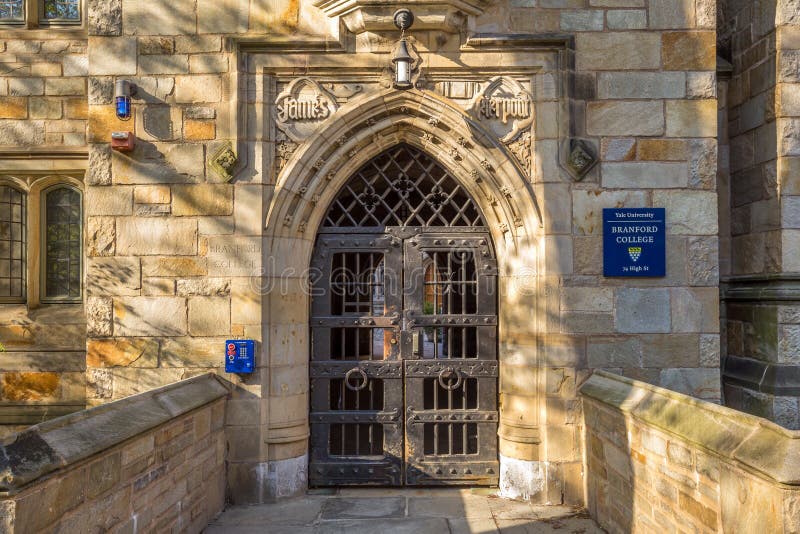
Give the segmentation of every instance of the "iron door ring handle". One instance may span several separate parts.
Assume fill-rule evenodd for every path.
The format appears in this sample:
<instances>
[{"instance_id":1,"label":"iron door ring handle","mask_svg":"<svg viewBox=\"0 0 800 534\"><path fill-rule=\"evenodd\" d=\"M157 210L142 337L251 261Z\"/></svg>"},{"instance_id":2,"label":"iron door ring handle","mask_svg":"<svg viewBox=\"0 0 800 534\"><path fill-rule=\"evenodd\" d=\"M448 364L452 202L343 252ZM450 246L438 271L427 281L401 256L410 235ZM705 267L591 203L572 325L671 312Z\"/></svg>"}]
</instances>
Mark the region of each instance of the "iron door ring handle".
<instances>
[{"instance_id":1,"label":"iron door ring handle","mask_svg":"<svg viewBox=\"0 0 800 534\"><path fill-rule=\"evenodd\" d=\"M363 389L367 386L369 380L367 375L365 371L358 367L354 367L348 371L345 375L344 380L345 385L349 390L354 391L359 391ZM350 377L355 373L359 373L362 378L362 383L357 386L352 386L350 382Z\"/></svg>"},{"instance_id":2,"label":"iron door ring handle","mask_svg":"<svg viewBox=\"0 0 800 534\"><path fill-rule=\"evenodd\" d=\"M448 391L452 391L458 389L462 385L463 381L463 377L462 373L458 370L451 367L446 367L439 372L438 379L439 385L444 389ZM445 383L445 378L450 379L454 374L456 378L455 383Z\"/></svg>"}]
</instances>

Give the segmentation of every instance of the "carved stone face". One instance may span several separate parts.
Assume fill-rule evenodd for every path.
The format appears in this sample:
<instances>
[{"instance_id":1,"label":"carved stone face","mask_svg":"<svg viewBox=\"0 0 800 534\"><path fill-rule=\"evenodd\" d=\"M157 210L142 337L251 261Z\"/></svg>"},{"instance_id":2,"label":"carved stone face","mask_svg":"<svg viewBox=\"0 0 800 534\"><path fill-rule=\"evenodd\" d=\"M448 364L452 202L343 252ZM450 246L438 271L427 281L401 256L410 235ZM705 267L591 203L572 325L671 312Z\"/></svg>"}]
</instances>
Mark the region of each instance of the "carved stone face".
<instances>
[{"instance_id":1,"label":"carved stone face","mask_svg":"<svg viewBox=\"0 0 800 534\"><path fill-rule=\"evenodd\" d=\"M569 158L568 163L576 172L580 174L590 166L594 159L584 150L580 146L576 146L571 153Z\"/></svg>"}]
</instances>

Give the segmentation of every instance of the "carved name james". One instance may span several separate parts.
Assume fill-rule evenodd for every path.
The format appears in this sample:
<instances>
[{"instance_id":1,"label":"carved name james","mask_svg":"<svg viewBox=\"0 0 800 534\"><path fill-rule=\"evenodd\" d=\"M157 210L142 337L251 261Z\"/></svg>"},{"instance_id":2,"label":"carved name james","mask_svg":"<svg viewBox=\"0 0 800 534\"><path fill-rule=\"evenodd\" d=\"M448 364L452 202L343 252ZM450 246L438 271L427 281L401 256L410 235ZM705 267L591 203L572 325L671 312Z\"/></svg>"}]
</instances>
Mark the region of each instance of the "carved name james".
<instances>
[{"instance_id":1,"label":"carved name james","mask_svg":"<svg viewBox=\"0 0 800 534\"><path fill-rule=\"evenodd\" d=\"M294 80L286 86L276 99L275 104L275 120L277 127L283 131L293 142L300 143L315 132L320 123L332 115L338 107L335 97L319 85L314 79L302 77Z\"/></svg>"},{"instance_id":2,"label":"carved name james","mask_svg":"<svg viewBox=\"0 0 800 534\"><path fill-rule=\"evenodd\" d=\"M330 114L326 101L318 94L316 98L307 100L300 100L292 96L287 97L282 103L277 105L277 120L280 122L287 122L291 120L321 120L327 118Z\"/></svg>"}]
</instances>

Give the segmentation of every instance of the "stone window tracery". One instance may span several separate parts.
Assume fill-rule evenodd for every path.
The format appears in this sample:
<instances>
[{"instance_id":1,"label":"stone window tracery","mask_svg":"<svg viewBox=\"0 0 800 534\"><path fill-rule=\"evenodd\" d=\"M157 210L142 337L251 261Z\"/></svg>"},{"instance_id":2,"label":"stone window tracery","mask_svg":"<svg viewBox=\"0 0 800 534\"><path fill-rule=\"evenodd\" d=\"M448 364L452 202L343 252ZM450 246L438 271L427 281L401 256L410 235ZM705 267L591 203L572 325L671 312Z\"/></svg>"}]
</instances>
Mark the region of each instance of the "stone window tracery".
<instances>
[{"instance_id":1,"label":"stone window tracery","mask_svg":"<svg viewBox=\"0 0 800 534\"><path fill-rule=\"evenodd\" d=\"M41 304L66 304L81 303L83 295L83 195L80 177L65 175L28 175L4 174L0 177L0 304L9 303L25 304L34 309Z\"/></svg>"},{"instance_id":2,"label":"stone window tracery","mask_svg":"<svg viewBox=\"0 0 800 534\"><path fill-rule=\"evenodd\" d=\"M0 184L0 302L25 302L26 292L26 210L27 196L22 192L10 186Z\"/></svg>"}]
</instances>

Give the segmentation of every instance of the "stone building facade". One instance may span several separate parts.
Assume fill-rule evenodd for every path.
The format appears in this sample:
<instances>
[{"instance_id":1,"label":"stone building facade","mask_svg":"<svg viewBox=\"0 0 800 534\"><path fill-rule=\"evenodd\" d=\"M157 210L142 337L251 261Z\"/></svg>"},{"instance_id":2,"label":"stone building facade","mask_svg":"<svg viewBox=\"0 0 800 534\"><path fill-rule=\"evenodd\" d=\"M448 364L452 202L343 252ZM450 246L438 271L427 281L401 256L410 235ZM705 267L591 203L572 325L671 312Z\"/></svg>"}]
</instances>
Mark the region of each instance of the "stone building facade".
<instances>
[{"instance_id":1,"label":"stone building facade","mask_svg":"<svg viewBox=\"0 0 800 534\"><path fill-rule=\"evenodd\" d=\"M179 0L168 5L132 0L90 0L50 17L49 1L21 0L0 31L0 210L0 219L10 230L0 236L0 269L1 422L17 426L127 396L213 370L234 385L226 416L229 495L234 502L258 502L303 491L308 482L313 297L307 279L329 208L354 175L398 145L433 159L478 207L496 261L497 453L503 493L549 502L582 502L580 410L576 388L597 368L773 418L786 426L799 428L800 317L795 286L800 258L797 106L798 7L790 0L437 0L409 3L416 22L405 34L415 64L413 89L396 89L391 81L400 33L392 22L396 6L373 1L301 0ZM602 208L666 208L666 277L633 279L603 276ZM245 375L224 373L225 341L234 337L256 340L256 372ZM132 118L122 122L115 113L115 81L135 83ZM132 132L137 140L133 152L111 150L111 132ZM519 106L503 117L480 106L513 101Z\"/></svg>"}]
</instances>

